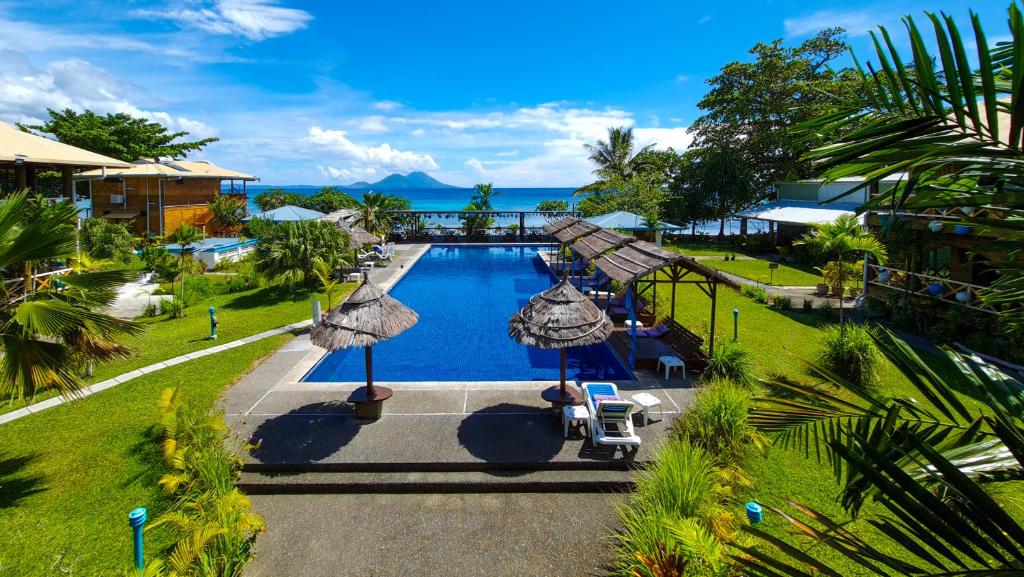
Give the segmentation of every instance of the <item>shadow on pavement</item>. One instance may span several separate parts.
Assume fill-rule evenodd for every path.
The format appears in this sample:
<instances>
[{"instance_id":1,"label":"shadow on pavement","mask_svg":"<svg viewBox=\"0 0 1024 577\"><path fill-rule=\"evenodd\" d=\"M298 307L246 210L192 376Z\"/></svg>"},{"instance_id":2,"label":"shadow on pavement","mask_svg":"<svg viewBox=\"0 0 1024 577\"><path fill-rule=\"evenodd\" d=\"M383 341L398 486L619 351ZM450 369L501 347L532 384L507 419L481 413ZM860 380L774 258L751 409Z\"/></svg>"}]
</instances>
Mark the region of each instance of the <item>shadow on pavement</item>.
<instances>
[{"instance_id":1,"label":"shadow on pavement","mask_svg":"<svg viewBox=\"0 0 1024 577\"><path fill-rule=\"evenodd\" d=\"M254 458L263 463L309 463L321 460L333 454L353 440L362 427L351 414L351 408L345 403L333 401L308 404L276 417L267 420L260 424L253 433L252 441L257 447L250 452Z\"/></svg>"},{"instance_id":2,"label":"shadow on pavement","mask_svg":"<svg viewBox=\"0 0 1024 577\"><path fill-rule=\"evenodd\" d=\"M499 403L482 409L466 416L458 427L458 441L473 456L494 465L511 464L538 463L551 461L562 450L564 443L560 426L555 418L545 409L513 403Z\"/></svg>"}]
</instances>

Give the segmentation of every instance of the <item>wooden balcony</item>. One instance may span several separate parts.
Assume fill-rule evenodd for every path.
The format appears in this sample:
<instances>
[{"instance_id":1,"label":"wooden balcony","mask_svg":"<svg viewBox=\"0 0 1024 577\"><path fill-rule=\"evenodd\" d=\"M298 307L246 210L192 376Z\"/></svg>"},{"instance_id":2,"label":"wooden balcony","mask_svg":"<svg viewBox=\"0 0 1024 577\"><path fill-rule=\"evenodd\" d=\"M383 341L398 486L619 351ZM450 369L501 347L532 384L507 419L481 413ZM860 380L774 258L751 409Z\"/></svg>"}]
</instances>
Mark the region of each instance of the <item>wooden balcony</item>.
<instances>
[{"instance_id":1,"label":"wooden balcony","mask_svg":"<svg viewBox=\"0 0 1024 577\"><path fill-rule=\"evenodd\" d=\"M998 314L999 310L983 303L979 297L980 291L985 290L982 286L935 276L905 271L886 266L870 264L868 277L870 285L902 293L941 301L992 314Z\"/></svg>"}]
</instances>

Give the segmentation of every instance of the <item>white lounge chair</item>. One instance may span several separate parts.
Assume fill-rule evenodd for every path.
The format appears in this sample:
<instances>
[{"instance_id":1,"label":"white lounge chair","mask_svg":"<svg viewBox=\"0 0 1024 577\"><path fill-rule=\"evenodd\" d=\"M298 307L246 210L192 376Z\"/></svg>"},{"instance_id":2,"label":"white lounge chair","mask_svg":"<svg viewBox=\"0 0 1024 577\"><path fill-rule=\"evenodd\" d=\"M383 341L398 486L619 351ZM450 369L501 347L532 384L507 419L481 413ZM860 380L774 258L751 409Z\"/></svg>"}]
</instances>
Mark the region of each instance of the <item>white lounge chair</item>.
<instances>
[{"instance_id":1,"label":"white lounge chair","mask_svg":"<svg viewBox=\"0 0 1024 577\"><path fill-rule=\"evenodd\" d=\"M592 442L595 446L604 445L627 447L638 447L641 443L640 437L635 434L632 419L633 403L619 397L616 385L609 383L585 383L582 387L590 415L589 428Z\"/></svg>"}]
</instances>

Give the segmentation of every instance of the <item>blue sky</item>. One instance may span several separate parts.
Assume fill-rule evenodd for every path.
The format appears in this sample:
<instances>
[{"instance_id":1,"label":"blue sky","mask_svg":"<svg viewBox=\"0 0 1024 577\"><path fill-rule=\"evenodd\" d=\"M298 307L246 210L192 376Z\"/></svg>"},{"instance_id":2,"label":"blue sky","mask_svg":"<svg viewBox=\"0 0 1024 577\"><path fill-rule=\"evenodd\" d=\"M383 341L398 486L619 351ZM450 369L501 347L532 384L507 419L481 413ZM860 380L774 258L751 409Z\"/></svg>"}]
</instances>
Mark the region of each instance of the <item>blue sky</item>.
<instances>
[{"instance_id":1,"label":"blue sky","mask_svg":"<svg viewBox=\"0 0 1024 577\"><path fill-rule=\"evenodd\" d=\"M576 186L588 181L590 170L582 144L602 137L609 125L633 126L639 141L682 149L691 141L686 128L700 115L696 105L707 88L703 81L729 61L745 59L753 43L780 38L793 45L825 26L843 26L862 59L869 57L867 30L878 23L897 30L900 15L943 10L953 13L966 31L968 6L980 13L990 39L1006 36L1006 1L752 1L715 2L645 1L400 2L396 1L314 2L291 0L180 0L175 2L67 0L0 1L0 121L30 121L44 117L47 106L144 115L197 136L218 136L222 140L195 156L256 175L268 184L339 184L380 178L394 172L423 170L448 183L463 185L491 181L497 186Z\"/></svg>"}]
</instances>

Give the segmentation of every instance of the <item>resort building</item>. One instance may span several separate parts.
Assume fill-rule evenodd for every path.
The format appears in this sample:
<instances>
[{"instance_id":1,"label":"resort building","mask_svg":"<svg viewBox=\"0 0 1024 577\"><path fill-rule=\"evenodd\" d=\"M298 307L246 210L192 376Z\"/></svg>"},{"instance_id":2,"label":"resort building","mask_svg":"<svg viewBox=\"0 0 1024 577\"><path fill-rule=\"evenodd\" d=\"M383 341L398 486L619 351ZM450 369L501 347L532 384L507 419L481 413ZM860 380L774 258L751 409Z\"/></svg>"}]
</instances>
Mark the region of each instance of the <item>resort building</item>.
<instances>
[{"instance_id":1,"label":"resort building","mask_svg":"<svg viewBox=\"0 0 1024 577\"><path fill-rule=\"evenodd\" d=\"M205 161L181 161L162 159L142 159L120 168L87 171L74 176L80 194L87 193L91 200L91 216L119 222L130 222L135 233L150 236L164 236L172 233L184 223L192 224L209 236L213 234L217 225L209 205L216 195L221 193L223 180L231 183L228 194L235 195L244 201L247 197L246 182L258 180L253 176L217 166Z\"/></svg>"}]
</instances>

